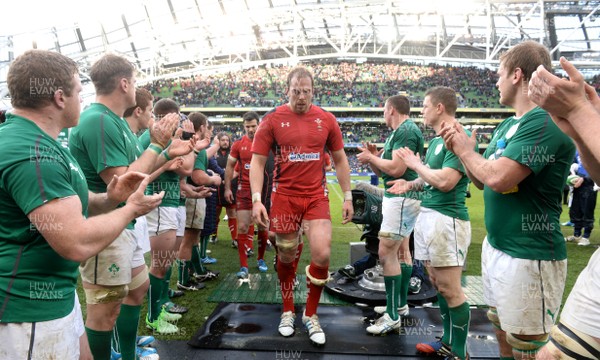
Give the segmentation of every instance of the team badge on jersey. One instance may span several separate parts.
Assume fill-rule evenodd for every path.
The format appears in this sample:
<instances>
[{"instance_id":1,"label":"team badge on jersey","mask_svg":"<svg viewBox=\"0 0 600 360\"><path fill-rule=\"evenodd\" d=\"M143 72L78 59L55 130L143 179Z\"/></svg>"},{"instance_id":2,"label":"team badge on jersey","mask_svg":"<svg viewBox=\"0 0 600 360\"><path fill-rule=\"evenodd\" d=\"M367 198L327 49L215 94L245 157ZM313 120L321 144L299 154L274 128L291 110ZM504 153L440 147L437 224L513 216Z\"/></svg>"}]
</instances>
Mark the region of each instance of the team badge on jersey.
<instances>
[{"instance_id":1,"label":"team badge on jersey","mask_svg":"<svg viewBox=\"0 0 600 360\"><path fill-rule=\"evenodd\" d=\"M120 270L120 269L114 262L108 269L108 270L114 277Z\"/></svg>"},{"instance_id":2,"label":"team badge on jersey","mask_svg":"<svg viewBox=\"0 0 600 360\"><path fill-rule=\"evenodd\" d=\"M318 118L314 120L317 125L317 129L318 131L322 131L322 125L321 127L322 120L319 118Z\"/></svg>"}]
</instances>

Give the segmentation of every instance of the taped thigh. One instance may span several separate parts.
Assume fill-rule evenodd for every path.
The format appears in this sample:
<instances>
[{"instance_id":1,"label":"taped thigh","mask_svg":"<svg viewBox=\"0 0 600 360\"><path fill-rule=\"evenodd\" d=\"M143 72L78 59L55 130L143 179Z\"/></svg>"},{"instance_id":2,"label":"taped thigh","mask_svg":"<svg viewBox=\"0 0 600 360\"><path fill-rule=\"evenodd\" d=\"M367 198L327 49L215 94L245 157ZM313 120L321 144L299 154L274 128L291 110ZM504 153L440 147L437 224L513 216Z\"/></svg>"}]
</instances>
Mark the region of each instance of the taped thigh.
<instances>
[{"instance_id":1,"label":"taped thigh","mask_svg":"<svg viewBox=\"0 0 600 360\"><path fill-rule=\"evenodd\" d=\"M550 341L549 346L554 347L559 351L568 357L575 359L600 359L600 344L593 337L569 327L559 322L559 324L553 327L550 332Z\"/></svg>"},{"instance_id":2,"label":"taped thigh","mask_svg":"<svg viewBox=\"0 0 600 360\"><path fill-rule=\"evenodd\" d=\"M283 239L278 236L276 236L276 245L279 251L281 251L285 253L296 249L299 243L299 241L298 237L294 237L293 239Z\"/></svg>"},{"instance_id":3,"label":"taped thigh","mask_svg":"<svg viewBox=\"0 0 600 360\"><path fill-rule=\"evenodd\" d=\"M119 285L117 286L107 286L103 288L97 289L84 289L86 296L86 304L103 304L115 302L120 301L127 296L128 292L128 285Z\"/></svg>"},{"instance_id":4,"label":"taped thigh","mask_svg":"<svg viewBox=\"0 0 600 360\"><path fill-rule=\"evenodd\" d=\"M133 277L129 285L128 284L129 291L132 291L138 288L144 284L149 278L148 273L148 269L146 265L144 265L142 271Z\"/></svg>"},{"instance_id":5,"label":"taped thigh","mask_svg":"<svg viewBox=\"0 0 600 360\"><path fill-rule=\"evenodd\" d=\"M506 341L514 350L525 353L534 354L538 352L548 341L549 337L549 334L545 334L539 339L524 340L517 337L514 334L508 333L506 335Z\"/></svg>"},{"instance_id":6,"label":"taped thigh","mask_svg":"<svg viewBox=\"0 0 600 360\"><path fill-rule=\"evenodd\" d=\"M499 330L502 330L500 320L497 313L497 309L494 307L490 307L486 314L488 318L491 322L494 327Z\"/></svg>"}]
</instances>

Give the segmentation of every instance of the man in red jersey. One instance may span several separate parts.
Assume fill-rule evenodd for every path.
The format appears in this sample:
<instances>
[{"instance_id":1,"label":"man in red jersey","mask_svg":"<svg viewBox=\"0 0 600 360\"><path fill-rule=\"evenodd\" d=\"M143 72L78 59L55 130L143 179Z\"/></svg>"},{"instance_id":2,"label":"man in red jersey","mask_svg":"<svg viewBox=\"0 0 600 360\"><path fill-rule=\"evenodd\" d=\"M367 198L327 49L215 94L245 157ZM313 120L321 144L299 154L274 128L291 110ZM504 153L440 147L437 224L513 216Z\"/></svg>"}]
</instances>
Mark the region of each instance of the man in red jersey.
<instances>
[{"instance_id":1,"label":"man in red jersey","mask_svg":"<svg viewBox=\"0 0 600 360\"><path fill-rule=\"evenodd\" d=\"M326 340L316 313L319 300L323 287L329 279L328 271L331 246L332 229L324 165L324 147L331 151L339 183L344 194L343 213L343 223L349 222L353 215L352 198L350 186L350 171L339 126L335 117L318 106L312 105L313 89L313 76L305 67L296 67L288 74L287 87L288 103L278 107L265 115L257 131L252 147L250 178L253 205L252 214L256 223L266 227L269 221L266 209L261 200L264 167L270 150L275 154L271 216L271 230L275 232L278 251L277 269L283 300L283 312L279 326L279 333L286 338L295 334L294 324L295 318L292 286L294 277L293 264L298 244L298 234L301 228L311 245L311 263L306 269L308 293L306 307L302 319L308 331L310 340L317 345L324 345Z\"/></svg>"},{"instance_id":2,"label":"man in red jersey","mask_svg":"<svg viewBox=\"0 0 600 360\"><path fill-rule=\"evenodd\" d=\"M240 260L240 270L237 274L237 277L243 279L248 277L248 257L246 249L251 248L251 240L249 240L248 231L252 218L252 206L249 176L250 163L252 155L251 150L255 132L258 126L259 116L256 112L252 111L243 114L243 123L246 134L239 140L234 143L229 154L225 175L225 199L232 203L236 201L238 224L237 238L238 244L238 252ZM258 240L259 239L257 262L257 267L260 272L266 272L268 268L264 259L264 255L268 238L268 231L266 226L259 226ZM272 166L267 165L263 172L265 181L262 190L263 197L261 200L270 203L270 195L271 191L268 185L272 182ZM239 161L240 167L237 194L237 199L234 198L231 186L234 170Z\"/></svg>"}]
</instances>

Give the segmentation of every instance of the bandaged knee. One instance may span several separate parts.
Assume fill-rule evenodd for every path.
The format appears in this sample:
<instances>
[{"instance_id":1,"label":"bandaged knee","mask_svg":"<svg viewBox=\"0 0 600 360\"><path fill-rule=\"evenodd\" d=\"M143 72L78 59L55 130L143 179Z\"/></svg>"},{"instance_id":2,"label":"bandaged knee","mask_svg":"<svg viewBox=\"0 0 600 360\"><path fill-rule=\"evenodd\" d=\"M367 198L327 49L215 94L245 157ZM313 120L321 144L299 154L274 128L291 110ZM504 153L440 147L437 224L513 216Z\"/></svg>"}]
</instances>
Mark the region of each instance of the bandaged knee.
<instances>
[{"instance_id":1,"label":"bandaged knee","mask_svg":"<svg viewBox=\"0 0 600 360\"><path fill-rule=\"evenodd\" d=\"M323 287L324 286L331 280L329 273L327 273L327 278L323 279L319 279L312 276L310 273L309 268L310 270L310 265L307 265L305 270L306 274L307 277L312 284Z\"/></svg>"},{"instance_id":2,"label":"bandaged knee","mask_svg":"<svg viewBox=\"0 0 600 360\"><path fill-rule=\"evenodd\" d=\"M147 266L144 265L143 270L139 273L133 277L129 285L128 284L129 291L133 291L141 286L149 279L148 274L148 270Z\"/></svg>"},{"instance_id":3,"label":"bandaged knee","mask_svg":"<svg viewBox=\"0 0 600 360\"><path fill-rule=\"evenodd\" d=\"M594 338L582 332L567 326L559 322L559 324L553 327L550 332L550 341L548 346L553 347L568 357L575 359L596 359L600 358L600 343L595 340Z\"/></svg>"},{"instance_id":4,"label":"bandaged knee","mask_svg":"<svg viewBox=\"0 0 600 360\"><path fill-rule=\"evenodd\" d=\"M494 307L490 307L486 314L488 318L496 329L501 330L501 325L500 320L497 313L497 309Z\"/></svg>"},{"instance_id":5,"label":"bandaged knee","mask_svg":"<svg viewBox=\"0 0 600 360\"><path fill-rule=\"evenodd\" d=\"M86 296L86 304L103 304L120 301L127 296L128 292L128 285L119 285L117 286L108 286L104 288L98 289L84 289Z\"/></svg>"},{"instance_id":6,"label":"bandaged knee","mask_svg":"<svg viewBox=\"0 0 600 360\"><path fill-rule=\"evenodd\" d=\"M541 338L537 339L525 340L517 338L514 334L506 333L506 339L507 343L516 351L525 353L534 354L538 351L547 343L549 338L549 334L544 334Z\"/></svg>"}]
</instances>

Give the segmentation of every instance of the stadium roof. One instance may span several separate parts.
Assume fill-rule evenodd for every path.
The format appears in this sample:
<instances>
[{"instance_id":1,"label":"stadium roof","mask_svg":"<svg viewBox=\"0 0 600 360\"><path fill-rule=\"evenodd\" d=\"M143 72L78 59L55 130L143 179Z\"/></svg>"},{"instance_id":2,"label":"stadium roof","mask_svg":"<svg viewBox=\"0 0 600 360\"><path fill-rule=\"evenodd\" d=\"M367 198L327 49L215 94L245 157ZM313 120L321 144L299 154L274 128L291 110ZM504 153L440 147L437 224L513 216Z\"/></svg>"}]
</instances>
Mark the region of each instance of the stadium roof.
<instances>
[{"instance_id":1,"label":"stadium roof","mask_svg":"<svg viewBox=\"0 0 600 360\"><path fill-rule=\"evenodd\" d=\"M600 70L600 21L596 22L600 1L430 0L413 1L383 0L113 0L96 1L59 0L51 2L16 0L3 5L3 18L0 24L0 96L5 85L6 73L11 60L29 48L56 50L80 62L83 74L98 56L108 51L123 54L136 64L148 80L175 74L246 67L272 63L294 64L298 62L317 58L346 59L359 62L374 58L422 62L470 62L494 66L502 50L525 39L541 41L551 50L555 60L562 55L582 66Z\"/></svg>"}]
</instances>

